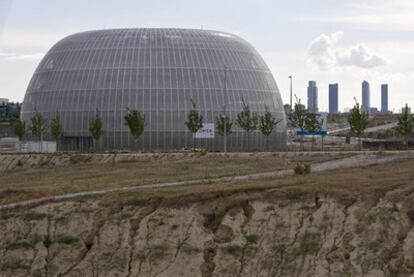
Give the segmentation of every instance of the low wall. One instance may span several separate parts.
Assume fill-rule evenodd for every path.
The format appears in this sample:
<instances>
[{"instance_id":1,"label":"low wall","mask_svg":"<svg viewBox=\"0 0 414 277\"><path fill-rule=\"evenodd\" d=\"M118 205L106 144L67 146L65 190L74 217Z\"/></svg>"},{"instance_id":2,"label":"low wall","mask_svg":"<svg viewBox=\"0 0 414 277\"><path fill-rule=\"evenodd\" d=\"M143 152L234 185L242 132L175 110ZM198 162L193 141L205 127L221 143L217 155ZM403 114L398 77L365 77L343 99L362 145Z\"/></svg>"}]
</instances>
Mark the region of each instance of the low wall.
<instances>
[{"instance_id":1,"label":"low wall","mask_svg":"<svg viewBox=\"0 0 414 277\"><path fill-rule=\"evenodd\" d=\"M45 141L41 142L33 141L27 141L25 142L17 142L16 145L16 150L17 152L28 153L52 153L56 152L56 142L52 141Z\"/></svg>"}]
</instances>

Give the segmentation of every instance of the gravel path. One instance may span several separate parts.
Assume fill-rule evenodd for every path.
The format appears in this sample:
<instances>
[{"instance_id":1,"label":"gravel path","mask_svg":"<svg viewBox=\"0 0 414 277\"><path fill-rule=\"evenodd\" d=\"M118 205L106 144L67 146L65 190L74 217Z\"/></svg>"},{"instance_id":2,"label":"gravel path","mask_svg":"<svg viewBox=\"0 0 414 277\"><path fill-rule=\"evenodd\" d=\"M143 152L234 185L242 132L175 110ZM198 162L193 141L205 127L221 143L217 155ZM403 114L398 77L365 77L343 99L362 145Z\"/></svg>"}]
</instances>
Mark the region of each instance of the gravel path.
<instances>
[{"instance_id":1,"label":"gravel path","mask_svg":"<svg viewBox=\"0 0 414 277\"><path fill-rule=\"evenodd\" d=\"M44 202L64 200L87 196L99 195L111 192L121 192L146 189L152 189L173 187L203 184L207 182L212 183L218 182L241 181L265 178L286 176L295 174L294 173L293 169L287 169L285 170L245 175L227 177L223 177L207 179L160 183L126 187L103 190L92 191L72 193L61 195L40 198L2 205L0 205L0 210L9 209L26 206L43 203ZM376 164L380 164L397 160L410 158L414 158L414 152L406 152L408 153L398 154L390 156L379 157L371 154L364 154L336 160L313 164L311 167L312 172L316 172L342 168L362 167Z\"/></svg>"}]
</instances>

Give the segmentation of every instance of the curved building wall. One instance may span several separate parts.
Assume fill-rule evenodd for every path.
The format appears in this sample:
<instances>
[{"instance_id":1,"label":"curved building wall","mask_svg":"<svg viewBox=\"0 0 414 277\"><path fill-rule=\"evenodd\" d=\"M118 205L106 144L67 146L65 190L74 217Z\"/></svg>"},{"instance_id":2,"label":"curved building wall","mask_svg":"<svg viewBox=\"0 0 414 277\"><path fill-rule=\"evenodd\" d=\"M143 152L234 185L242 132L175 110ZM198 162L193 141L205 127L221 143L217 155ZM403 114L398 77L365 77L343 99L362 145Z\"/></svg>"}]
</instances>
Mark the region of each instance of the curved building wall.
<instances>
[{"instance_id":1,"label":"curved building wall","mask_svg":"<svg viewBox=\"0 0 414 277\"><path fill-rule=\"evenodd\" d=\"M191 98L196 102L205 122L214 124L216 115L222 112L225 104L227 112L235 120L238 112L242 110L241 98L248 103L253 111L259 113L264 112L266 106L278 118L283 120L269 140L269 147L273 149L284 147L286 142L285 133L286 125L283 106L278 88L271 73L262 58L250 44L235 35L216 31L179 29L116 29L84 32L68 36L53 46L40 63L31 80L25 96L22 111L22 118L28 125L36 110L42 113L49 121L59 113L63 125L65 137L62 142L62 147L68 149L89 148L91 139L88 129L91 118L98 112L104 121L104 134L100 141L100 148L105 149L130 149L134 147L134 140L131 136L123 118L127 107L137 109L145 114L147 123L145 131L138 144L141 149L178 149L192 145L192 134L188 132L184 124L187 114L191 107ZM228 138L228 149L236 151L246 150L246 133L234 124L233 132ZM266 139L257 131L252 133L249 138L250 150L264 150ZM215 138L197 140L197 146L212 149L222 149L222 139L217 133Z\"/></svg>"}]
</instances>

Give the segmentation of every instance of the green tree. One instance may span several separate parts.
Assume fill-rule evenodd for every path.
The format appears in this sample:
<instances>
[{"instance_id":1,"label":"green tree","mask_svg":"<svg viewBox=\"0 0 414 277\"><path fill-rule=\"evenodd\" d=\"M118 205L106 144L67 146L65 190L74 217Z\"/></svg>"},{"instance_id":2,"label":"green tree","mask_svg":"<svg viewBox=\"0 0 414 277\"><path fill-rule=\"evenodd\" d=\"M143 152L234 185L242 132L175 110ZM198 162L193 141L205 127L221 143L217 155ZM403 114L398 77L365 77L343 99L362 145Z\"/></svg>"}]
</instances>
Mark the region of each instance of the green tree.
<instances>
[{"instance_id":1,"label":"green tree","mask_svg":"<svg viewBox=\"0 0 414 277\"><path fill-rule=\"evenodd\" d=\"M258 117L256 113L252 112L251 113L250 107L249 105L245 103L243 97L242 100L242 105L243 109L242 111L238 113L236 122L238 126L244 130L246 130L245 131L247 135L247 149L249 152L249 136L251 132L257 129L258 121Z\"/></svg>"},{"instance_id":2,"label":"green tree","mask_svg":"<svg viewBox=\"0 0 414 277\"><path fill-rule=\"evenodd\" d=\"M308 113L304 106L304 105L301 104L301 100L295 95L295 102L293 110L290 114L289 119L289 125L294 129L298 129L303 132L306 128L305 127L306 122L307 114ZM303 138L304 137L300 136L300 148L303 149Z\"/></svg>"},{"instance_id":3,"label":"green tree","mask_svg":"<svg viewBox=\"0 0 414 277\"><path fill-rule=\"evenodd\" d=\"M259 130L260 130L262 134L266 137L266 147L268 150L268 144L269 137L273 131L277 126L278 123L282 121L280 120L276 120L268 109L267 105L266 107L265 105L265 113L260 116Z\"/></svg>"},{"instance_id":4,"label":"green tree","mask_svg":"<svg viewBox=\"0 0 414 277\"><path fill-rule=\"evenodd\" d=\"M362 110L362 109L356 99L355 98L355 103L354 107L350 110L350 113L348 117L348 122L350 126L351 130L351 132L357 136L358 137L359 147L361 150L361 137L363 133L367 126L368 120L368 114Z\"/></svg>"},{"instance_id":5,"label":"green tree","mask_svg":"<svg viewBox=\"0 0 414 277\"><path fill-rule=\"evenodd\" d=\"M101 137L103 133L103 123L98 111L97 112L94 118L91 119L89 125L89 131L94 141L94 146L96 150L97 148L97 146Z\"/></svg>"},{"instance_id":6,"label":"green tree","mask_svg":"<svg viewBox=\"0 0 414 277\"><path fill-rule=\"evenodd\" d=\"M408 148L408 140L410 136L413 132L414 124L414 117L409 114L408 111L408 105L406 104L404 113L398 116L398 122L396 130L401 137L402 137L405 144Z\"/></svg>"},{"instance_id":7,"label":"green tree","mask_svg":"<svg viewBox=\"0 0 414 277\"><path fill-rule=\"evenodd\" d=\"M15 117L13 121L14 123L14 131L19 141L19 148L21 152L21 142L25 136L27 131L26 127L26 123L23 121L18 117L16 119Z\"/></svg>"},{"instance_id":8,"label":"green tree","mask_svg":"<svg viewBox=\"0 0 414 277\"><path fill-rule=\"evenodd\" d=\"M306 130L305 129L305 123L307 115L307 111L304 106L304 105L301 104L301 100L296 96L295 95L296 101L294 105L294 108L289 118L289 123L291 127L299 129L302 131Z\"/></svg>"},{"instance_id":9,"label":"green tree","mask_svg":"<svg viewBox=\"0 0 414 277\"><path fill-rule=\"evenodd\" d=\"M55 118L52 119L50 126L51 130L51 134L54 140L57 141L58 141L62 139L64 135L63 131L63 127L61 122L59 114L57 113Z\"/></svg>"},{"instance_id":10,"label":"green tree","mask_svg":"<svg viewBox=\"0 0 414 277\"><path fill-rule=\"evenodd\" d=\"M38 137L40 148L40 152L42 152L43 137L46 132L47 132L48 128L46 119L43 116L40 112L36 111L34 116L31 119L31 124L32 122L30 129L31 133L35 136Z\"/></svg>"},{"instance_id":11,"label":"green tree","mask_svg":"<svg viewBox=\"0 0 414 277\"><path fill-rule=\"evenodd\" d=\"M228 136L232 133L232 129L233 122L229 116L223 114L219 114L216 118L216 125L217 133L223 137L224 153L228 152L227 151L227 136Z\"/></svg>"},{"instance_id":12,"label":"green tree","mask_svg":"<svg viewBox=\"0 0 414 277\"><path fill-rule=\"evenodd\" d=\"M314 144L314 134L321 130L321 126L319 122L315 113L307 113L307 115L305 119L305 129L311 134L312 138L311 146L311 150L313 150Z\"/></svg>"},{"instance_id":13,"label":"green tree","mask_svg":"<svg viewBox=\"0 0 414 277\"><path fill-rule=\"evenodd\" d=\"M195 134L203 125L203 117L199 111L197 109L196 103L191 98L192 108L189 112L188 117L187 115L187 120L185 123L185 125L188 129L193 135L193 148L195 148Z\"/></svg>"},{"instance_id":14,"label":"green tree","mask_svg":"<svg viewBox=\"0 0 414 277\"><path fill-rule=\"evenodd\" d=\"M127 125L131 133L135 140L135 144L137 147L139 138L143 133L145 128L145 115L138 111L138 110L127 108L127 113L124 117L124 121L125 125Z\"/></svg>"}]
</instances>

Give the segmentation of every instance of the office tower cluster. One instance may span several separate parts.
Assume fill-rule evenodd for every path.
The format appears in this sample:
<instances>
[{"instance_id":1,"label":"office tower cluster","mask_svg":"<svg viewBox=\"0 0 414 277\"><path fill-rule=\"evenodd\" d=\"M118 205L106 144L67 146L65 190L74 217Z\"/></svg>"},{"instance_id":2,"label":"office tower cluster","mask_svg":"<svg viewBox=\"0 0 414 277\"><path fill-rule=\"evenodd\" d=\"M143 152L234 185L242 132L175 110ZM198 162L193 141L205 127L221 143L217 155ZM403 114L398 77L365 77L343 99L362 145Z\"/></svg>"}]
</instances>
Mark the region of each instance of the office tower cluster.
<instances>
[{"instance_id":1,"label":"office tower cluster","mask_svg":"<svg viewBox=\"0 0 414 277\"><path fill-rule=\"evenodd\" d=\"M308 110L311 112L318 112L318 89L316 81L309 81L307 90L308 104ZM361 107L364 112L371 113L375 113L380 111L376 107L371 107L370 96L370 83L364 80L362 83L362 100ZM339 113L339 87L338 83L329 84L329 113L334 114ZM388 101L388 84L381 84L381 107L380 112L385 113L389 112Z\"/></svg>"}]
</instances>

